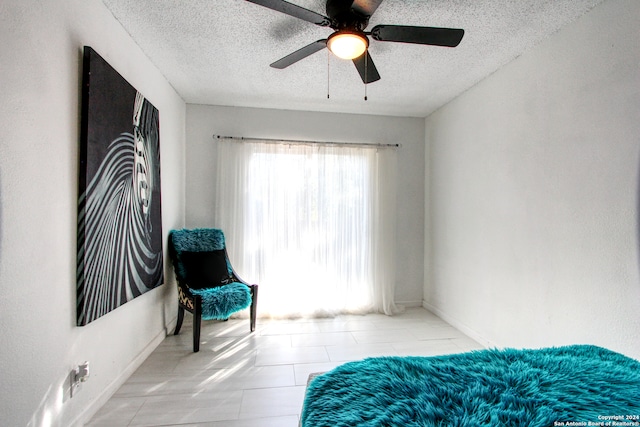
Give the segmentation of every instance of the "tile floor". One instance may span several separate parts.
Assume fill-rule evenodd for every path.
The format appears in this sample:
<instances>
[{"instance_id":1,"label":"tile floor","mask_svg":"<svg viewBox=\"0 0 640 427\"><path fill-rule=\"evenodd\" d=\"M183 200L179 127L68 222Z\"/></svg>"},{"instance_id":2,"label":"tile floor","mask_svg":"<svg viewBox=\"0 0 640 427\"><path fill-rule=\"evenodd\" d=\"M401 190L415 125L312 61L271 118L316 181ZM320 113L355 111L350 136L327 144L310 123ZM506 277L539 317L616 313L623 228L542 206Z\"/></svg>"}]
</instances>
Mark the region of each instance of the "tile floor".
<instances>
[{"instance_id":1,"label":"tile floor","mask_svg":"<svg viewBox=\"0 0 640 427\"><path fill-rule=\"evenodd\" d=\"M413 355L429 356L481 349L480 345L423 308L413 308L393 317L376 314L362 316L346 315L331 319L259 320L254 334L248 334L248 319L234 319L224 322L211 321L203 322L200 353L192 353L192 332L189 313L185 314L185 323L179 336L168 336L86 426L93 427L146 426L222 427L297 427L302 407L306 382L310 373L327 371L342 363L367 357L394 355L406 356Z\"/></svg>"}]
</instances>

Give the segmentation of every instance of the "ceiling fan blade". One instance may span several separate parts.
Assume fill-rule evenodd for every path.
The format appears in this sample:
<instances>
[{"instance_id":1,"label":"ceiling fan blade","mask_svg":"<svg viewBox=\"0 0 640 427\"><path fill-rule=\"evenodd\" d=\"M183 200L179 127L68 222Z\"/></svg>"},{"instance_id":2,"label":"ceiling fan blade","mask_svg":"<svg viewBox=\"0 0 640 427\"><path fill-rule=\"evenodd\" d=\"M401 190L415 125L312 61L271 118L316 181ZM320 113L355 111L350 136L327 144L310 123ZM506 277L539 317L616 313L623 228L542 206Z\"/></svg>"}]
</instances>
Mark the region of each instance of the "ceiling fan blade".
<instances>
[{"instance_id":1,"label":"ceiling fan blade","mask_svg":"<svg viewBox=\"0 0 640 427\"><path fill-rule=\"evenodd\" d=\"M352 60L358 71L364 83L366 84L374 82L381 78L372 59L367 49L367 51L359 57Z\"/></svg>"},{"instance_id":2,"label":"ceiling fan blade","mask_svg":"<svg viewBox=\"0 0 640 427\"><path fill-rule=\"evenodd\" d=\"M321 26L329 26L331 22L328 18L320 14L283 0L246 0L252 3L260 5L273 10L281 12L286 14L315 24Z\"/></svg>"},{"instance_id":3,"label":"ceiling fan blade","mask_svg":"<svg viewBox=\"0 0 640 427\"><path fill-rule=\"evenodd\" d=\"M377 25L371 31L371 35L375 40L380 41L402 42L450 47L456 47L462 39L464 34L464 30L460 29L425 27L394 25Z\"/></svg>"},{"instance_id":4,"label":"ceiling fan blade","mask_svg":"<svg viewBox=\"0 0 640 427\"><path fill-rule=\"evenodd\" d=\"M271 64L270 65L271 67L279 69L283 69L313 54L325 48L327 40L323 39L312 43L290 54Z\"/></svg>"},{"instance_id":5,"label":"ceiling fan blade","mask_svg":"<svg viewBox=\"0 0 640 427\"><path fill-rule=\"evenodd\" d=\"M377 9L383 0L354 0L351 8L355 11L364 16L371 17Z\"/></svg>"}]
</instances>

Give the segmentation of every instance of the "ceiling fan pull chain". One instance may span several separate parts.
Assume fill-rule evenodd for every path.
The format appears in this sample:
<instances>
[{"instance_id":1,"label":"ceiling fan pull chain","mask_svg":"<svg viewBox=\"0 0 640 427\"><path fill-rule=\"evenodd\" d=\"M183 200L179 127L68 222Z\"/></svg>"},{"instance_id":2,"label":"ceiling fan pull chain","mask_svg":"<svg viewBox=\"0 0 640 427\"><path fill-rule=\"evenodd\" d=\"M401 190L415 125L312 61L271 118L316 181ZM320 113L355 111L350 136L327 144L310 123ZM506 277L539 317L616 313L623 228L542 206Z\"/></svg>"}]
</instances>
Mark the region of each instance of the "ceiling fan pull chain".
<instances>
[{"instance_id":1,"label":"ceiling fan pull chain","mask_svg":"<svg viewBox=\"0 0 640 427\"><path fill-rule=\"evenodd\" d=\"M327 50L327 99L330 99L330 60L331 54L329 50Z\"/></svg>"}]
</instances>

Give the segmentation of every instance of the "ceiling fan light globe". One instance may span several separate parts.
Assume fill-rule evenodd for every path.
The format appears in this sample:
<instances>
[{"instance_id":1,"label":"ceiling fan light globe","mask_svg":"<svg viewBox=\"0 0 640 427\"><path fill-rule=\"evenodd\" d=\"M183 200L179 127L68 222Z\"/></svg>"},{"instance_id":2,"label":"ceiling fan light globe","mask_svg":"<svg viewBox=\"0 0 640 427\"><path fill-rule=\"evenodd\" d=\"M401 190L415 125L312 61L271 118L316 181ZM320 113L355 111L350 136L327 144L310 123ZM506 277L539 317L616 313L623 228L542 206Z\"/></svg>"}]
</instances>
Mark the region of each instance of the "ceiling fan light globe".
<instances>
[{"instance_id":1,"label":"ceiling fan light globe","mask_svg":"<svg viewBox=\"0 0 640 427\"><path fill-rule=\"evenodd\" d=\"M350 60L359 57L364 53L368 46L368 40L365 35L349 32L338 32L331 35L327 41L327 46L332 53L340 58Z\"/></svg>"}]
</instances>

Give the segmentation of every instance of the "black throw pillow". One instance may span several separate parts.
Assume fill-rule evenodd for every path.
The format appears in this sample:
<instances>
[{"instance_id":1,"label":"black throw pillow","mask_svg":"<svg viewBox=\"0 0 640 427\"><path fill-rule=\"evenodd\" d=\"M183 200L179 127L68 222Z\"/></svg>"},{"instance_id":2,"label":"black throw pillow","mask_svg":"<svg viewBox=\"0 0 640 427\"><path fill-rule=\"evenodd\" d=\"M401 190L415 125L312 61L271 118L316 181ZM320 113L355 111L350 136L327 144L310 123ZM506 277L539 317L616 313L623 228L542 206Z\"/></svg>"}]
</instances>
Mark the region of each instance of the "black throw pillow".
<instances>
[{"instance_id":1,"label":"black throw pillow","mask_svg":"<svg viewBox=\"0 0 640 427\"><path fill-rule=\"evenodd\" d=\"M190 288L197 289L208 288L222 285L229 281L229 272L228 274L226 259L224 250L215 250L217 251L195 252L191 252L185 251L180 255L186 275L187 284Z\"/></svg>"}]
</instances>

